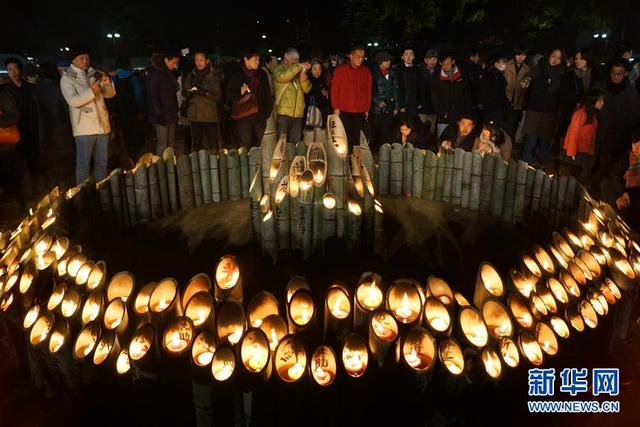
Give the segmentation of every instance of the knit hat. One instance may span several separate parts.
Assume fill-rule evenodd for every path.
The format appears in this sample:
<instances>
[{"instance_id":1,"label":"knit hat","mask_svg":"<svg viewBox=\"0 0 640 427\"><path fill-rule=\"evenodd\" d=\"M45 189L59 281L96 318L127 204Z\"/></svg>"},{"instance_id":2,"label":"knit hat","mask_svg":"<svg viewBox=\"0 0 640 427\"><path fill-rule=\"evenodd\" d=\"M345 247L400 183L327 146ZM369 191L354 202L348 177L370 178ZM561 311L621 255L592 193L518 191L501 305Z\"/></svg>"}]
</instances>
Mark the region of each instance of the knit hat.
<instances>
[{"instance_id":1,"label":"knit hat","mask_svg":"<svg viewBox=\"0 0 640 427\"><path fill-rule=\"evenodd\" d=\"M68 57L69 61L72 61L77 57L84 54L89 54L89 50L85 47L83 46L77 45L72 47L68 53Z\"/></svg>"},{"instance_id":2,"label":"knit hat","mask_svg":"<svg viewBox=\"0 0 640 427\"><path fill-rule=\"evenodd\" d=\"M434 57L438 58L438 54L436 50L434 49L430 49L426 51L425 55L425 59L431 58Z\"/></svg>"},{"instance_id":3,"label":"knit hat","mask_svg":"<svg viewBox=\"0 0 640 427\"><path fill-rule=\"evenodd\" d=\"M382 63L388 61L390 61L392 58L389 52L385 51L381 51L376 53L374 57L376 64L380 65Z\"/></svg>"}]
</instances>

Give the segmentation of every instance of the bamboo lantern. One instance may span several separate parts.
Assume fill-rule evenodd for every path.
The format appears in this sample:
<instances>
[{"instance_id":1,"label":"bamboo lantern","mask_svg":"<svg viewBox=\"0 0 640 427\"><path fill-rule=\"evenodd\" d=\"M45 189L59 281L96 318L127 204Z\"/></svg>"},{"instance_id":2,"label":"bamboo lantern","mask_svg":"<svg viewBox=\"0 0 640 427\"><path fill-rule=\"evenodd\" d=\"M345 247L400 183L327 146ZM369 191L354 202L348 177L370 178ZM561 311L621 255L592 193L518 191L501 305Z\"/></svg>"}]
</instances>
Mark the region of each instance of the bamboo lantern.
<instances>
[{"instance_id":1,"label":"bamboo lantern","mask_svg":"<svg viewBox=\"0 0 640 427\"><path fill-rule=\"evenodd\" d=\"M20 272L21 271L17 270L9 276L5 284L4 285L3 291L5 295L5 297L14 286L17 283L20 276Z\"/></svg>"},{"instance_id":2,"label":"bamboo lantern","mask_svg":"<svg viewBox=\"0 0 640 427\"><path fill-rule=\"evenodd\" d=\"M313 180L316 187L322 186L325 182L327 174L326 152L325 152L323 144L319 143L311 143L308 147L306 158L307 158L307 167L313 174Z\"/></svg>"},{"instance_id":3,"label":"bamboo lantern","mask_svg":"<svg viewBox=\"0 0 640 427\"><path fill-rule=\"evenodd\" d=\"M553 277L549 277L547 280L547 287L551 292L556 300L561 304L567 304L569 301L569 296L565 288L559 280Z\"/></svg>"},{"instance_id":4,"label":"bamboo lantern","mask_svg":"<svg viewBox=\"0 0 640 427\"><path fill-rule=\"evenodd\" d=\"M191 351L192 360L195 365L199 367L206 367L212 362L216 348L216 344L215 337L210 332L204 331L197 335L194 340Z\"/></svg>"},{"instance_id":5,"label":"bamboo lantern","mask_svg":"<svg viewBox=\"0 0 640 427\"><path fill-rule=\"evenodd\" d=\"M575 256L575 254L571 246L567 241L562 235L555 231L554 231L551 238L552 240L552 244L556 249L562 256L565 261L569 260Z\"/></svg>"},{"instance_id":6,"label":"bamboo lantern","mask_svg":"<svg viewBox=\"0 0 640 427\"><path fill-rule=\"evenodd\" d=\"M60 311L64 318L70 319L75 316L80 310L81 298L79 293L74 289L69 289L65 294L62 301L60 305Z\"/></svg>"},{"instance_id":7,"label":"bamboo lantern","mask_svg":"<svg viewBox=\"0 0 640 427\"><path fill-rule=\"evenodd\" d=\"M568 261L565 257L563 253L561 253L554 245L550 245L552 246L549 246L549 251L556 265L559 269L564 269L568 268Z\"/></svg>"},{"instance_id":8,"label":"bamboo lantern","mask_svg":"<svg viewBox=\"0 0 640 427\"><path fill-rule=\"evenodd\" d=\"M213 377L216 381L221 382L227 381L233 374L235 370L236 362L235 354L231 348L227 346L222 346L215 351L211 365L211 369Z\"/></svg>"},{"instance_id":9,"label":"bamboo lantern","mask_svg":"<svg viewBox=\"0 0 640 427\"><path fill-rule=\"evenodd\" d=\"M196 294L202 292L210 292L211 288L211 281L209 277L206 273L200 273L195 275L191 278L182 294L182 307L186 308L191 298Z\"/></svg>"},{"instance_id":10,"label":"bamboo lantern","mask_svg":"<svg viewBox=\"0 0 640 427\"><path fill-rule=\"evenodd\" d=\"M445 334L451 329L451 318L446 306L438 298L431 296L432 297L427 297L424 306L424 312L426 323L434 334Z\"/></svg>"},{"instance_id":11,"label":"bamboo lantern","mask_svg":"<svg viewBox=\"0 0 640 427\"><path fill-rule=\"evenodd\" d=\"M88 359L95 349L100 338L101 334L100 325L96 322L90 322L82 329L76 338L73 348L73 355L75 359L80 361L83 360Z\"/></svg>"},{"instance_id":12,"label":"bamboo lantern","mask_svg":"<svg viewBox=\"0 0 640 427\"><path fill-rule=\"evenodd\" d=\"M410 368L418 372L423 373L430 371L434 366L436 358L436 353L435 340L427 330L419 327L413 327L407 334L402 345L402 355L404 360Z\"/></svg>"},{"instance_id":13,"label":"bamboo lantern","mask_svg":"<svg viewBox=\"0 0 640 427\"><path fill-rule=\"evenodd\" d=\"M390 287L386 296L386 307L398 322L406 325L419 321L422 311L423 300L419 291L419 285L415 280L409 279L398 279Z\"/></svg>"},{"instance_id":14,"label":"bamboo lantern","mask_svg":"<svg viewBox=\"0 0 640 427\"><path fill-rule=\"evenodd\" d=\"M293 294L287 307L288 323L288 327L289 333L299 333L311 327L315 321L315 311L314 302L310 292L305 289L300 289Z\"/></svg>"},{"instance_id":15,"label":"bamboo lantern","mask_svg":"<svg viewBox=\"0 0 640 427\"><path fill-rule=\"evenodd\" d=\"M165 278L158 283L151 293L149 300L149 310L152 319L159 330L165 325L170 318L177 317L182 315L182 310L178 288L176 280L172 278Z\"/></svg>"},{"instance_id":16,"label":"bamboo lantern","mask_svg":"<svg viewBox=\"0 0 640 427\"><path fill-rule=\"evenodd\" d=\"M20 294L26 294L30 290L33 283L37 276L35 265L32 263L28 263L23 269L20 275L19 287L18 287Z\"/></svg>"},{"instance_id":17,"label":"bamboo lantern","mask_svg":"<svg viewBox=\"0 0 640 427\"><path fill-rule=\"evenodd\" d=\"M246 370L251 373L259 373L264 371L264 372L267 377L270 373L268 367L270 359L269 342L266 334L258 328L251 329L244 335L240 344L240 358Z\"/></svg>"},{"instance_id":18,"label":"bamboo lantern","mask_svg":"<svg viewBox=\"0 0 640 427\"><path fill-rule=\"evenodd\" d=\"M347 287L342 282L335 282L328 287L324 303L324 320L323 335L327 340L327 335L329 330L336 332L339 339L342 339L351 328L352 323L351 318L352 308L350 295Z\"/></svg>"},{"instance_id":19,"label":"bamboo lantern","mask_svg":"<svg viewBox=\"0 0 640 427\"><path fill-rule=\"evenodd\" d=\"M429 276L427 280L426 291L426 296L433 296L439 299L445 306L449 307L453 304L454 300L454 294L446 281L440 278L433 276Z\"/></svg>"},{"instance_id":20,"label":"bamboo lantern","mask_svg":"<svg viewBox=\"0 0 640 427\"><path fill-rule=\"evenodd\" d=\"M53 311L58 308L62 301L67 290L67 285L63 282L56 285L53 290L51 294L47 303L47 308L49 311ZM33 306L36 307L38 306Z\"/></svg>"},{"instance_id":21,"label":"bamboo lantern","mask_svg":"<svg viewBox=\"0 0 640 427\"><path fill-rule=\"evenodd\" d=\"M324 242L328 239L336 236L336 199L334 195L330 193L325 193L322 200L323 208L323 212L322 224L323 233L322 231Z\"/></svg>"},{"instance_id":22,"label":"bamboo lantern","mask_svg":"<svg viewBox=\"0 0 640 427\"><path fill-rule=\"evenodd\" d=\"M585 250L589 250L594 244L595 246L595 240L586 232L582 232L579 237L581 242L581 248L582 246Z\"/></svg>"},{"instance_id":23,"label":"bamboo lantern","mask_svg":"<svg viewBox=\"0 0 640 427\"><path fill-rule=\"evenodd\" d=\"M536 338L541 348L545 354L552 356L557 354L558 348L558 343L557 338L552 328L543 322L536 323L535 334Z\"/></svg>"},{"instance_id":24,"label":"bamboo lantern","mask_svg":"<svg viewBox=\"0 0 640 427\"><path fill-rule=\"evenodd\" d=\"M625 291L629 291L633 290L635 286L636 276L632 266L624 255L618 250L614 248L609 249L610 259L608 262L609 271L612 279L619 288Z\"/></svg>"},{"instance_id":25,"label":"bamboo lantern","mask_svg":"<svg viewBox=\"0 0 640 427\"><path fill-rule=\"evenodd\" d=\"M67 275L72 278L75 279L79 271L83 264L87 261L87 257L84 254L80 253L69 259L67 266Z\"/></svg>"},{"instance_id":26,"label":"bamboo lantern","mask_svg":"<svg viewBox=\"0 0 640 427\"><path fill-rule=\"evenodd\" d=\"M34 324L39 317L40 312L42 308L38 305L33 305L27 312L23 320L23 327L25 330L29 330Z\"/></svg>"},{"instance_id":27,"label":"bamboo lantern","mask_svg":"<svg viewBox=\"0 0 640 427\"><path fill-rule=\"evenodd\" d=\"M292 383L298 381L305 373L307 362L307 356L303 345L299 338L294 335L288 335L283 338L278 345L275 351L274 364L275 371L280 379L287 383Z\"/></svg>"},{"instance_id":28,"label":"bamboo lantern","mask_svg":"<svg viewBox=\"0 0 640 427\"><path fill-rule=\"evenodd\" d=\"M374 253L379 256L382 256L385 249L384 220L384 211L380 202L376 199L374 199Z\"/></svg>"},{"instance_id":29,"label":"bamboo lantern","mask_svg":"<svg viewBox=\"0 0 640 427\"><path fill-rule=\"evenodd\" d=\"M472 305L469 302L462 294L458 292L454 292L454 299L458 305L458 306L463 307Z\"/></svg>"},{"instance_id":30,"label":"bamboo lantern","mask_svg":"<svg viewBox=\"0 0 640 427\"><path fill-rule=\"evenodd\" d=\"M121 298L126 302L132 293L135 285L135 281L133 276L130 272L122 271L113 276L107 286L106 291L107 302L111 302L114 298Z\"/></svg>"},{"instance_id":31,"label":"bamboo lantern","mask_svg":"<svg viewBox=\"0 0 640 427\"><path fill-rule=\"evenodd\" d=\"M598 324L597 314L590 302L585 300L581 300L578 304L578 308L579 312L583 319L585 324L592 329L596 328Z\"/></svg>"},{"instance_id":32,"label":"bamboo lantern","mask_svg":"<svg viewBox=\"0 0 640 427\"><path fill-rule=\"evenodd\" d=\"M312 378L316 381L317 384L323 387L329 386L334 380L337 374L337 363L335 354L332 348L325 345L320 345L312 354L309 366Z\"/></svg>"},{"instance_id":33,"label":"bamboo lantern","mask_svg":"<svg viewBox=\"0 0 640 427\"><path fill-rule=\"evenodd\" d=\"M275 182L282 163L286 161L286 134L283 133L279 138L272 156L270 161L269 174L269 183L271 186Z\"/></svg>"},{"instance_id":34,"label":"bamboo lantern","mask_svg":"<svg viewBox=\"0 0 640 427\"><path fill-rule=\"evenodd\" d=\"M600 293L604 296L608 305L612 305L616 303L618 301L617 300L613 293L607 284L603 281L598 285L598 289Z\"/></svg>"},{"instance_id":35,"label":"bamboo lantern","mask_svg":"<svg viewBox=\"0 0 640 427\"><path fill-rule=\"evenodd\" d=\"M115 333L111 331L109 331L102 335L93 355L93 362L95 366L106 365L111 365L117 358L120 353L120 345L117 337Z\"/></svg>"},{"instance_id":36,"label":"bamboo lantern","mask_svg":"<svg viewBox=\"0 0 640 427\"><path fill-rule=\"evenodd\" d=\"M511 313L513 317L519 325L523 328L527 329L531 328L534 324L534 319L533 315L530 310L528 302L521 296L517 294L510 294L507 299L507 304Z\"/></svg>"},{"instance_id":37,"label":"bamboo lantern","mask_svg":"<svg viewBox=\"0 0 640 427\"><path fill-rule=\"evenodd\" d=\"M266 291L261 291L253 296L248 306L249 322L252 327L257 328L262 325L264 318L271 315L279 315L278 301L274 295Z\"/></svg>"},{"instance_id":38,"label":"bamboo lantern","mask_svg":"<svg viewBox=\"0 0 640 427\"><path fill-rule=\"evenodd\" d=\"M602 293L595 289L591 289L588 291L587 298L588 300L593 307L596 312L599 316L604 316L608 314L608 304L606 299Z\"/></svg>"},{"instance_id":39,"label":"bamboo lantern","mask_svg":"<svg viewBox=\"0 0 640 427\"><path fill-rule=\"evenodd\" d=\"M275 192L274 201L276 218L275 219L275 223L278 246L279 250L290 249L291 245L291 231L290 198L288 194L289 183L289 179L288 175L284 175L275 187Z\"/></svg>"},{"instance_id":40,"label":"bamboo lantern","mask_svg":"<svg viewBox=\"0 0 640 427\"><path fill-rule=\"evenodd\" d=\"M533 243L533 254L542 274L546 276L551 276L555 274L555 267L553 261L546 250L543 247L536 243Z\"/></svg>"},{"instance_id":41,"label":"bamboo lantern","mask_svg":"<svg viewBox=\"0 0 640 427\"><path fill-rule=\"evenodd\" d=\"M97 320L102 313L104 305L104 301L103 296L101 291L95 291L89 295L85 301L81 312L81 316L82 324L85 325L90 322Z\"/></svg>"},{"instance_id":42,"label":"bamboo lantern","mask_svg":"<svg viewBox=\"0 0 640 427\"><path fill-rule=\"evenodd\" d=\"M342 352L342 360L345 370L349 376L356 378L361 377L366 371L368 363L368 353L366 343L362 336L356 333L351 333L346 337Z\"/></svg>"},{"instance_id":43,"label":"bamboo lantern","mask_svg":"<svg viewBox=\"0 0 640 427\"><path fill-rule=\"evenodd\" d=\"M172 356L177 356L182 354L189 350L193 342L195 334L195 328L192 320L185 316L181 316L169 323L164 331L162 339L162 345L164 352Z\"/></svg>"},{"instance_id":44,"label":"bamboo lantern","mask_svg":"<svg viewBox=\"0 0 640 427\"><path fill-rule=\"evenodd\" d=\"M82 247L79 245L75 245L67 250L63 256L60 259L57 265L57 272L58 276L62 278L62 277L66 276L69 260L82 251Z\"/></svg>"},{"instance_id":45,"label":"bamboo lantern","mask_svg":"<svg viewBox=\"0 0 640 427\"><path fill-rule=\"evenodd\" d=\"M517 344L519 349L521 353L532 365L536 366L540 366L543 361L543 353L541 348L537 340L529 333L525 331L521 331L518 336Z\"/></svg>"},{"instance_id":46,"label":"bamboo lantern","mask_svg":"<svg viewBox=\"0 0 640 427\"><path fill-rule=\"evenodd\" d=\"M569 266L568 270L573 278L579 285L583 287L587 286L587 278L583 270L574 260L569 262Z\"/></svg>"},{"instance_id":47,"label":"bamboo lantern","mask_svg":"<svg viewBox=\"0 0 640 427\"><path fill-rule=\"evenodd\" d=\"M493 379L499 379L501 375L502 371L502 365L498 354L493 348L487 347L482 350L481 357L486 373Z\"/></svg>"},{"instance_id":48,"label":"bamboo lantern","mask_svg":"<svg viewBox=\"0 0 640 427\"><path fill-rule=\"evenodd\" d=\"M239 265L236 258L231 255L225 255L217 263L215 271L215 298L218 302L225 298L233 298L241 302L243 298L243 289L242 278Z\"/></svg>"},{"instance_id":49,"label":"bamboo lantern","mask_svg":"<svg viewBox=\"0 0 640 427\"><path fill-rule=\"evenodd\" d=\"M253 236L254 240L261 241L262 229L260 211L260 201L263 196L262 186L262 182L259 169L257 170L253 176L249 190L249 203Z\"/></svg>"},{"instance_id":50,"label":"bamboo lantern","mask_svg":"<svg viewBox=\"0 0 640 427\"><path fill-rule=\"evenodd\" d=\"M34 244L32 248L36 256L40 255L44 255L50 248L53 242L52 236L48 233L44 233Z\"/></svg>"},{"instance_id":51,"label":"bamboo lantern","mask_svg":"<svg viewBox=\"0 0 640 427\"><path fill-rule=\"evenodd\" d=\"M570 337L570 331L568 326L566 322L560 317L556 315L550 316L550 324L557 336L561 338L566 339Z\"/></svg>"},{"instance_id":52,"label":"bamboo lantern","mask_svg":"<svg viewBox=\"0 0 640 427\"><path fill-rule=\"evenodd\" d=\"M32 345L37 346L43 343L48 339L54 324L55 319L53 313L42 313L37 319L33 325L30 332L29 340Z\"/></svg>"},{"instance_id":53,"label":"bamboo lantern","mask_svg":"<svg viewBox=\"0 0 640 427\"><path fill-rule=\"evenodd\" d=\"M89 273L86 282L86 286L89 291L93 291L98 290L102 288L105 282L106 278L106 263L103 261L97 261Z\"/></svg>"},{"instance_id":54,"label":"bamboo lantern","mask_svg":"<svg viewBox=\"0 0 640 427\"><path fill-rule=\"evenodd\" d=\"M378 187L380 194L389 194L390 165L391 147L389 143L385 143L380 145L379 152Z\"/></svg>"},{"instance_id":55,"label":"bamboo lantern","mask_svg":"<svg viewBox=\"0 0 640 427\"><path fill-rule=\"evenodd\" d=\"M245 313L242 305L236 299L225 299L220 305L216 318L216 328L218 339L220 343L227 343L234 345L239 343L246 328L246 322Z\"/></svg>"},{"instance_id":56,"label":"bamboo lantern","mask_svg":"<svg viewBox=\"0 0 640 427\"><path fill-rule=\"evenodd\" d=\"M484 301L490 296L498 298L502 297L504 290L503 282L494 266L487 262L484 262L480 264L477 275L474 296L474 305L479 308L482 306Z\"/></svg>"},{"instance_id":57,"label":"bamboo lantern","mask_svg":"<svg viewBox=\"0 0 640 427\"><path fill-rule=\"evenodd\" d=\"M565 311L565 318L578 333L584 331L585 325L584 321L578 310L576 306L568 306Z\"/></svg>"},{"instance_id":58,"label":"bamboo lantern","mask_svg":"<svg viewBox=\"0 0 640 427\"><path fill-rule=\"evenodd\" d=\"M608 231L606 230L600 230L598 233L597 237L598 241L599 244L606 248L610 248L613 246L614 242L614 238L612 234L608 233Z\"/></svg>"},{"instance_id":59,"label":"bamboo lantern","mask_svg":"<svg viewBox=\"0 0 640 427\"><path fill-rule=\"evenodd\" d=\"M260 326L260 327L267 336L269 340L270 351L274 353L279 343L283 337L287 335L287 325L285 320L279 315L269 315L264 318Z\"/></svg>"},{"instance_id":60,"label":"bamboo lantern","mask_svg":"<svg viewBox=\"0 0 640 427\"><path fill-rule=\"evenodd\" d=\"M616 284L613 280L607 277L608 278L605 278L603 283L605 284L612 294L616 300L620 300L622 296L618 286Z\"/></svg>"},{"instance_id":61,"label":"bamboo lantern","mask_svg":"<svg viewBox=\"0 0 640 427\"><path fill-rule=\"evenodd\" d=\"M122 336L127 330L129 326L129 317L127 307L122 299L118 298L110 302L106 308L104 314L103 323L107 331L114 331L118 336Z\"/></svg>"},{"instance_id":62,"label":"bamboo lantern","mask_svg":"<svg viewBox=\"0 0 640 427\"><path fill-rule=\"evenodd\" d=\"M521 268L523 275L535 284L542 276L542 272L538 264L535 259L528 254L522 251L520 260Z\"/></svg>"},{"instance_id":63,"label":"bamboo lantern","mask_svg":"<svg viewBox=\"0 0 640 427\"><path fill-rule=\"evenodd\" d=\"M442 365L446 368L449 373L456 376L462 374L464 370L465 361L461 347L455 339L451 337L447 337L441 341L438 350L438 357Z\"/></svg>"},{"instance_id":64,"label":"bamboo lantern","mask_svg":"<svg viewBox=\"0 0 640 427\"><path fill-rule=\"evenodd\" d=\"M299 207L297 220L298 224L297 236L300 238L299 246L302 251L304 260L310 257L312 248L313 219L314 174L308 169L303 172L300 180L300 184L298 198L298 203Z\"/></svg>"},{"instance_id":65,"label":"bamboo lantern","mask_svg":"<svg viewBox=\"0 0 640 427\"><path fill-rule=\"evenodd\" d=\"M136 296L133 305L134 309L134 313L138 316L143 316L149 313L149 303L152 293L157 286L157 282L152 281L144 285L140 290Z\"/></svg>"},{"instance_id":66,"label":"bamboo lantern","mask_svg":"<svg viewBox=\"0 0 640 427\"><path fill-rule=\"evenodd\" d=\"M362 243L362 205L354 199L349 199L347 203L347 235L346 244L348 249L352 249L358 246Z\"/></svg>"},{"instance_id":67,"label":"bamboo lantern","mask_svg":"<svg viewBox=\"0 0 640 427\"><path fill-rule=\"evenodd\" d=\"M389 349L400 333L395 318L385 311L379 309L374 312L370 318L368 332L368 340L369 348L379 367L383 365L386 356Z\"/></svg>"},{"instance_id":68,"label":"bamboo lantern","mask_svg":"<svg viewBox=\"0 0 640 427\"><path fill-rule=\"evenodd\" d=\"M549 288L543 284L540 283L536 285L536 289L535 293L540 297L545 307L549 313L557 313L557 304L553 294Z\"/></svg>"},{"instance_id":69,"label":"bamboo lantern","mask_svg":"<svg viewBox=\"0 0 640 427\"><path fill-rule=\"evenodd\" d=\"M286 303L289 304L294 294L300 289L305 289L310 291L310 287L308 283L304 277L300 276L294 276L288 281L286 288Z\"/></svg>"},{"instance_id":70,"label":"bamboo lantern","mask_svg":"<svg viewBox=\"0 0 640 427\"><path fill-rule=\"evenodd\" d=\"M518 349L516 344L511 337L504 337L499 340L498 346L500 353L501 358L507 367L508 366L514 368L518 366L520 359Z\"/></svg>"},{"instance_id":71,"label":"bamboo lantern","mask_svg":"<svg viewBox=\"0 0 640 427\"><path fill-rule=\"evenodd\" d=\"M275 232L275 220L274 211L269 208L262 218L262 243L263 251L270 256L274 263L277 259L277 242ZM263 197L269 197L267 194Z\"/></svg>"},{"instance_id":72,"label":"bamboo lantern","mask_svg":"<svg viewBox=\"0 0 640 427\"><path fill-rule=\"evenodd\" d=\"M156 331L154 327L151 323L143 323L134 333L128 347L128 354L130 358L140 369L154 371L158 362L158 348L156 340Z\"/></svg>"},{"instance_id":73,"label":"bamboo lantern","mask_svg":"<svg viewBox=\"0 0 640 427\"><path fill-rule=\"evenodd\" d=\"M123 375L129 372L130 368L130 360L129 356L128 349L122 349L118 355L116 362L116 371L118 375Z\"/></svg>"},{"instance_id":74,"label":"bamboo lantern","mask_svg":"<svg viewBox=\"0 0 640 427\"><path fill-rule=\"evenodd\" d=\"M206 329L212 331L215 329L214 312L214 303L213 299L209 293L205 291L201 291L191 297L185 308L185 316L192 320L196 330Z\"/></svg>"},{"instance_id":75,"label":"bamboo lantern","mask_svg":"<svg viewBox=\"0 0 640 427\"><path fill-rule=\"evenodd\" d=\"M500 301L494 298L490 298L485 301L481 307L481 314L489 332L494 338L498 340L503 337L508 337L512 336L514 330L514 326L506 308Z\"/></svg>"},{"instance_id":76,"label":"bamboo lantern","mask_svg":"<svg viewBox=\"0 0 640 427\"><path fill-rule=\"evenodd\" d=\"M529 299L529 306L532 313L536 319L540 319L548 315L549 312L543 300L536 292L531 292Z\"/></svg>"},{"instance_id":77,"label":"bamboo lantern","mask_svg":"<svg viewBox=\"0 0 640 427\"><path fill-rule=\"evenodd\" d=\"M530 294L535 288L535 284L536 280L531 277L526 275L515 269L511 269L509 272L510 281L514 289L518 291L520 295L524 296L525 298L529 298Z\"/></svg>"},{"instance_id":78,"label":"bamboo lantern","mask_svg":"<svg viewBox=\"0 0 640 427\"><path fill-rule=\"evenodd\" d=\"M13 293L3 294L1 301L0 299L0 310L6 313L11 306L14 300Z\"/></svg>"},{"instance_id":79,"label":"bamboo lantern","mask_svg":"<svg viewBox=\"0 0 640 427\"><path fill-rule=\"evenodd\" d=\"M477 348L481 348L487 345L488 341L488 330L479 312L473 307L468 306L460 309L458 313L458 320L459 334L467 342L471 345Z\"/></svg>"},{"instance_id":80,"label":"bamboo lantern","mask_svg":"<svg viewBox=\"0 0 640 427\"><path fill-rule=\"evenodd\" d=\"M571 298L579 298L581 294L581 291L577 281L576 281L571 273L567 270L560 271L560 281L563 285Z\"/></svg>"},{"instance_id":81,"label":"bamboo lantern","mask_svg":"<svg viewBox=\"0 0 640 427\"><path fill-rule=\"evenodd\" d=\"M219 158L218 154L210 153L209 154L210 179L211 183L211 194L212 202L216 203L222 201L222 195L220 169L220 165Z\"/></svg>"},{"instance_id":82,"label":"bamboo lantern","mask_svg":"<svg viewBox=\"0 0 640 427\"><path fill-rule=\"evenodd\" d=\"M579 267L583 274L586 280L586 283L590 283L594 278L593 274L585 262L578 256L577 256L571 261L573 262Z\"/></svg>"},{"instance_id":83,"label":"bamboo lantern","mask_svg":"<svg viewBox=\"0 0 640 427\"><path fill-rule=\"evenodd\" d=\"M67 342L70 335L70 330L68 322L61 319L56 321L54 325L50 335L48 347L50 354L54 354L58 352Z\"/></svg>"}]
</instances>

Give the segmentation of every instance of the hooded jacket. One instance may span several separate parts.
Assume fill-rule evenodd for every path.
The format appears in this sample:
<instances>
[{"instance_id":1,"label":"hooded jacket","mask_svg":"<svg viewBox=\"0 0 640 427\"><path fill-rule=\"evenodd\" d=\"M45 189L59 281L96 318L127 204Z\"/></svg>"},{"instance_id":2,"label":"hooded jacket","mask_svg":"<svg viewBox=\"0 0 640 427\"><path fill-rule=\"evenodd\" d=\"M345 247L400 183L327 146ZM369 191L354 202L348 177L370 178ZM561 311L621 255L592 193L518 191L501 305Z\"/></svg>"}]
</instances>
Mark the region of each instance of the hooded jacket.
<instances>
[{"instance_id":1,"label":"hooded jacket","mask_svg":"<svg viewBox=\"0 0 640 427\"><path fill-rule=\"evenodd\" d=\"M110 133L109 114L104 99L114 97L116 94L115 88L112 84L106 85L101 85L101 90L98 94L94 94L91 88L90 83L91 78L96 74L96 70L90 67L86 72L72 64L65 72L60 81L60 87L63 95L69 107L72 129L74 137L86 135L106 134Z\"/></svg>"}]
</instances>

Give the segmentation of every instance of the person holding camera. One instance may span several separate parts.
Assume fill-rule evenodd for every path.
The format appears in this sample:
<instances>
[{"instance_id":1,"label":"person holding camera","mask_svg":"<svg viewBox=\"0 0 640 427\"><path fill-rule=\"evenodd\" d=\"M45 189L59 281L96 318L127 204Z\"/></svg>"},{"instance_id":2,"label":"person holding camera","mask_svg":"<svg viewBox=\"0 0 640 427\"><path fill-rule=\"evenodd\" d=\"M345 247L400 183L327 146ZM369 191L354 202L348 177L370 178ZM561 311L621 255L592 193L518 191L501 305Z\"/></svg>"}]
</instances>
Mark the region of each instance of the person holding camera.
<instances>
[{"instance_id":1,"label":"person holding camera","mask_svg":"<svg viewBox=\"0 0 640 427\"><path fill-rule=\"evenodd\" d=\"M393 121L394 117L398 112L398 105L399 89L397 77L395 73L391 68L391 55L386 51L382 51L375 54L376 69L373 72L373 91L371 101L371 135L372 149L376 148L385 143L391 143L393 138Z\"/></svg>"},{"instance_id":2,"label":"person holding camera","mask_svg":"<svg viewBox=\"0 0 640 427\"><path fill-rule=\"evenodd\" d=\"M278 138L282 133L286 133L288 142L296 143L302 140L302 120L305 110L305 95L311 91L311 85L307 73L311 69L311 64L307 62L300 63L299 52L294 48L289 48L284 52L284 61L273 69L275 96L275 102Z\"/></svg>"},{"instance_id":3,"label":"person holding camera","mask_svg":"<svg viewBox=\"0 0 640 427\"><path fill-rule=\"evenodd\" d=\"M94 175L96 183L107 176L108 147L109 135L111 131L108 112L104 99L114 97L116 93L115 88L108 74L100 72L91 67L88 50L76 46L70 53L71 65L65 72L60 81L61 91L69 107L72 129L76 147L76 184L80 184L89 176L91 168L91 158L94 157Z\"/></svg>"}]
</instances>

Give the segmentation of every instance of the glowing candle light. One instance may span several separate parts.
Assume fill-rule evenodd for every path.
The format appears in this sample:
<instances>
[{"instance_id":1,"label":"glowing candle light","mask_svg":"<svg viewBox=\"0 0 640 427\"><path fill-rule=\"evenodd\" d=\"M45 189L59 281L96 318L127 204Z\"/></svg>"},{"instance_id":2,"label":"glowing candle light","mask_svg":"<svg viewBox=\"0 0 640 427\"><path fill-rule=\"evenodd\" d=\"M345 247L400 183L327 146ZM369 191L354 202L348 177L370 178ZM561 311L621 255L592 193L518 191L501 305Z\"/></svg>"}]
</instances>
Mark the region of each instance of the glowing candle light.
<instances>
[{"instance_id":1,"label":"glowing candle light","mask_svg":"<svg viewBox=\"0 0 640 427\"><path fill-rule=\"evenodd\" d=\"M410 317L412 313L412 312L409 306L409 301L407 293L404 293L402 299L402 305L395 310L395 314L396 313L398 317L405 319Z\"/></svg>"}]
</instances>

